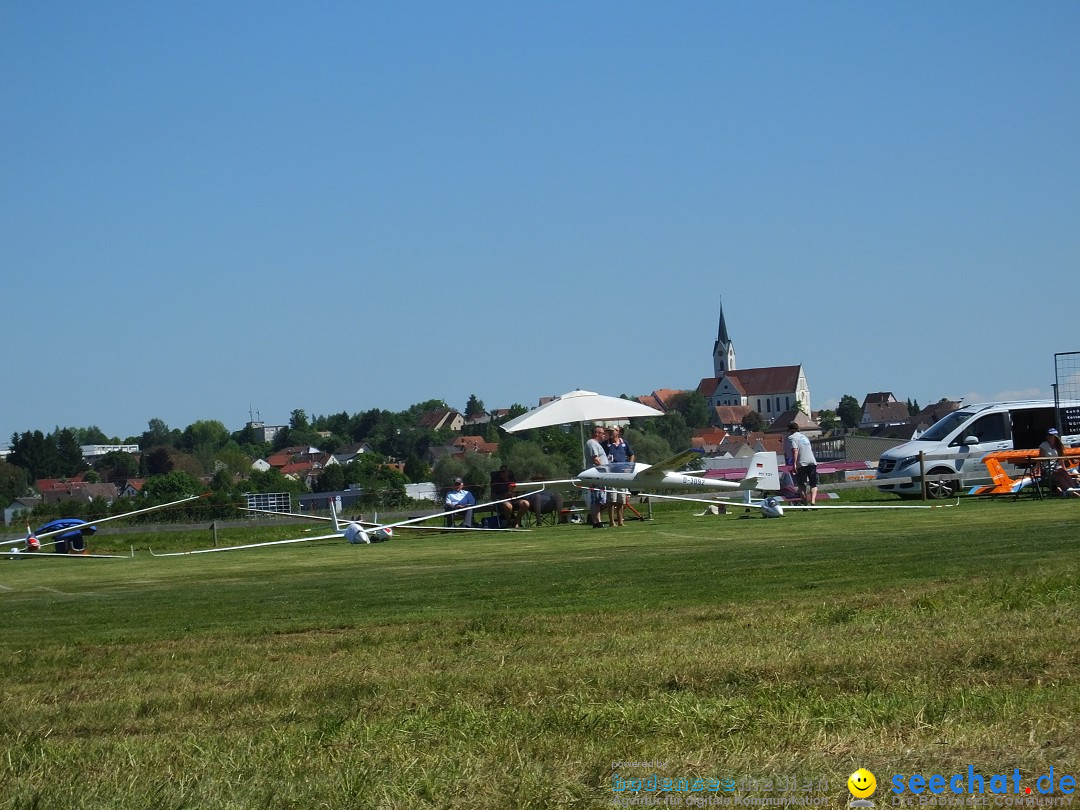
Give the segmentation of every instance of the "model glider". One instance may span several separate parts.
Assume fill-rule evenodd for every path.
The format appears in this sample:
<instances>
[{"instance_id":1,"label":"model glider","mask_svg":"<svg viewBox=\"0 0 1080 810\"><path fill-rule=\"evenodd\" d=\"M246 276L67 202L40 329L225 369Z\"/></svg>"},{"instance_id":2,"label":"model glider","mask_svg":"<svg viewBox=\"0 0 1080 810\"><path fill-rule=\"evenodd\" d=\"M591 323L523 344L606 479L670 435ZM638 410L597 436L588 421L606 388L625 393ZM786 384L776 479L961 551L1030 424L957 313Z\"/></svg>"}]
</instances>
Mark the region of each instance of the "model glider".
<instances>
[{"instance_id":1,"label":"model glider","mask_svg":"<svg viewBox=\"0 0 1080 810\"><path fill-rule=\"evenodd\" d=\"M320 515L288 512L247 507L240 507L242 511L279 516L329 522L354 524L365 529L376 530L385 525L378 522L377 512L374 521L348 520L337 518L333 504L331 503L332 516L328 517ZM502 528L487 528L480 526L427 526L418 524L399 527L412 531L451 532L500 532L527 531L522 529ZM425 516L427 520L438 518L451 513L446 511ZM469 507L463 507L462 511L469 509L481 509L492 504L479 504ZM519 495L513 499L528 497L526 495ZM493 501L494 505L503 501Z\"/></svg>"},{"instance_id":2,"label":"model glider","mask_svg":"<svg viewBox=\"0 0 1080 810\"><path fill-rule=\"evenodd\" d=\"M231 551L237 551L274 546L343 538L351 544L367 544L386 541L391 538L395 529L412 526L436 518L484 508L534 494L539 489L524 495L467 506L387 524L369 524L363 525L359 522L342 523L337 517L336 511L332 509L332 519L335 527L335 533L321 535L224 547L218 547L178 552L155 553L151 550L152 555L158 557L183 556Z\"/></svg>"},{"instance_id":3,"label":"model glider","mask_svg":"<svg viewBox=\"0 0 1080 810\"><path fill-rule=\"evenodd\" d=\"M204 494L182 498L178 500L101 519L91 522L76 518L60 518L45 524L35 531L31 531L28 524L26 537L7 541L0 541L0 545L22 546L5 552L24 558L38 556L62 558L66 557L75 558L83 557L96 558L126 558L127 555L97 555L85 553L84 539L97 532L99 526L105 523L171 507L207 496ZM55 553L36 554L48 546L57 546ZM48 542L41 541L51 537L57 538Z\"/></svg>"},{"instance_id":4,"label":"model glider","mask_svg":"<svg viewBox=\"0 0 1080 810\"><path fill-rule=\"evenodd\" d=\"M782 496L773 496L756 500L748 498L740 500L724 499L719 496L712 498L698 498L686 496L641 493L647 497L668 500L673 500L713 505L719 505L760 509L764 517L782 517L785 510L803 510L812 511L842 509L857 510L890 509L894 510L939 509L959 505L959 497L954 503L944 504L909 505L895 504L868 504L814 505L787 502Z\"/></svg>"},{"instance_id":5,"label":"model glider","mask_svg":"<svg viewBox=\"0 0 1080 810\"><path fill-rule=\"evenodd\" d=\"M733 491L746 491L762 488L780 488L766 485L768 480L776 481L777 476L776 453L759 452L754 454L746 474L740 482L709 478L690 472L678 472L690 460L700 457L700 451L688 450L653 465L638 463L612 463L584 470L578 476L579 486L587 486L591 488L609 488L628 489L637 492L647 489L683 490L694 489L709 489Z\"/></svg>"},{"instance_id":6,"label":"model glider","mask_svg":"<svg viewBox=\"0 0 1080 810\"><path fill-rule=\"evenodd\" d=\"M1022 449L1018 450L988 452L982 459L992 479L992 485L975 486L968 491L969 495L983 495L1018 494L1025 488L1036 482L1039 477L1033 473L1040 462L1040 450L1036 449ZM1041 460L1048 463L1058 458L1067 467L1075 468L1080 452L1079 448L1065 448L1065 457L1046 458ZM1004 463L1020 467L1024 471L1019 479L1012 479L1005 470Z\"/></svg>"}]
</instances>

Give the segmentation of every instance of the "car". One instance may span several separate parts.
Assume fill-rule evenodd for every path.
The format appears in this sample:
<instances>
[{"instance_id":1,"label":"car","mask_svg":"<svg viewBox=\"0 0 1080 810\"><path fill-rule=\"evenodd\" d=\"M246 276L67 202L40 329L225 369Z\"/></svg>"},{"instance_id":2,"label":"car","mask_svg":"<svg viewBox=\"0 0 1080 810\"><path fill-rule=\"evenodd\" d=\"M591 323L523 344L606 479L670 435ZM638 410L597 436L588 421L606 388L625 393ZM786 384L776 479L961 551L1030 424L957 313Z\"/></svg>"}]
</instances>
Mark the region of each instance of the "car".
<instances>
[{"instance_id":1,"label":"car","mask_svg":"<svg viewBox=\"0 0 1080 810\"><path fill-rule=\"evenodd\" d=\"M986 475L980 462L987 453L995 451L1038 447L1051 427L1059 428L1065 446L1080 446L1080 399L1057 403L1053 400L1025 400L986 403L969 405L948 414L915 439L886 451L879 459L875 483L879 490L907 497L922 497L922 468L927 476L956 475L955 479L926 480L927 494L929 498L951 498L958 492L964 479ZM889 479L912 479L893 482Z\"/></svg>"}]
</instances>

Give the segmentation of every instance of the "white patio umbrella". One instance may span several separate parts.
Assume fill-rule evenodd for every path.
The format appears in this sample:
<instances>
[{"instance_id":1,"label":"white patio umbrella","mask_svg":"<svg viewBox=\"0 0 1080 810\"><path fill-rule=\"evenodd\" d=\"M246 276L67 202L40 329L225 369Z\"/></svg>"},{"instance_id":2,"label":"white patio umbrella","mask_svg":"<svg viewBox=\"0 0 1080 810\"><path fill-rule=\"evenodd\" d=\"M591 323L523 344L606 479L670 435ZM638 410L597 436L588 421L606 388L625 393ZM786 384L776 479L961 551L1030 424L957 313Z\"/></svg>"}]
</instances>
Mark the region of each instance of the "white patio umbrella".
<instances>
[{"instance_id":1,"label":"white patio umbrella","mask_svg":"<svg viewBox=\"0 0 1080 810\"><path fill-rule=\"evenodd\" d=\"M579 389L562 395L502 425L503 430L510 432L578 422L582 440L583 464L584 468L584 421L592 422L665 415L661 411L636 401L609 396Z\"/></svg>"}]
</instances>

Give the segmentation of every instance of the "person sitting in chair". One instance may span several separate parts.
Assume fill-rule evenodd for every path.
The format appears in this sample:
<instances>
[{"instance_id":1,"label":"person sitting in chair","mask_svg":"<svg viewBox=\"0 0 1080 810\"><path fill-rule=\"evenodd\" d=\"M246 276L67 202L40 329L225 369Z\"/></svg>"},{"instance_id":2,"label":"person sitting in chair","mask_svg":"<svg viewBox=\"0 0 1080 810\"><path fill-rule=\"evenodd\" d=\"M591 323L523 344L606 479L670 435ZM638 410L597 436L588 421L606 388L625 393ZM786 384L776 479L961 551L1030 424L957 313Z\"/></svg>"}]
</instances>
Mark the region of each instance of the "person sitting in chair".
<instances>
[{"instance_id":1,"label":"person sitting in chair","mask_svg":"<svg viewBox=\"0 0 1080 810\"><path fill-rule=\"evenodd\" d=\"M476 505L476 500L472 493L464 487L463 478L455 477L452 488L446 495L444 501L444 511L454 510ZM458 512L446 516L446 525L450 527L454 526L456 514L463 514L463 527L472 528L473 509L468 509L463 512Z\"/></svg>"},{"instance_id":2,"label":"person sitting in chair","mask_svg":"<svg viewBox=\"0 0 1080 810\"><path fill-rule=\"evenodd\" d=\"M499 469L491 474L491 494L492 500L502 500L513 496L516 485L515 477L506 464L502 464ZM519 528L521 524L521 517L530 507L529 501L525 498L508 500L498 505L498 509L502 525L508 525L512 528Z\"/></svg>"},{"instance_id":3,"label":"person sitting in chair","mask_svg":"<svg viewBox=\"0 0 1080 810\"><path fill-rule=\"evenodd\" d=\"M791 473L787 471L782 471L779 475L779 486L780 484L779 494L786 502L803 500L802 494L797 486Z\"/></svg>"},{"instance_id":4,"label":"person sitting in chair","mask_svg":"<svg viewBox=\"0 0 1080 810\"><path fill-rule=\"evenodd\" d=\"M1053 491L1065 497L1080 497L1080 479L1075 472L1067 467L1064 462L1065 450L1058 431L1054 428L1050 428L1045 439L1039 447L1039 453L1040 459L1048 459L1039 463L1038 474L1045 479L1049 479Z\"/></svg>"},{"instance_id":5,"label":"person sitting in chair","mask_svg":"<svg viewBox=\"0 0 1080 810\"><path fill-rule=\"evenodd\" d=\"M559 520L563 505L563 495L558 492L550 492L545 490L531 494L527 502L529 509L533 512L536 525L540 525L543 514L555 513L555 522Z\"/></svg>"}]
</instances>

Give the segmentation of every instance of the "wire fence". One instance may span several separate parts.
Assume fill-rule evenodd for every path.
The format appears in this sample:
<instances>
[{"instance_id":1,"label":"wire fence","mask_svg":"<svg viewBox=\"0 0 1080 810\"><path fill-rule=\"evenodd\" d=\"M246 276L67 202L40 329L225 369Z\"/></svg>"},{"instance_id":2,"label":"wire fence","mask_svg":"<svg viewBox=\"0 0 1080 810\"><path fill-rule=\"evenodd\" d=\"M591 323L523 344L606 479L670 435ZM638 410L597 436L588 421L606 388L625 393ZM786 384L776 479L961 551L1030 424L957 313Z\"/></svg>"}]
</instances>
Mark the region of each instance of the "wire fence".
<instances>
[{"instance_id":1,"label":"wire fence","mask_svg":"<svg viewBox=\"0 0 1080 810\"><path fill-rule=\"evenodd\" d=\"M1058 428L1066 435L1071 435L1080 432L1080 415L1075 408L1062 408L1060 403L1070 400L1080 400L1080 352L1064 352L1054 354L1055 374L1055 382L1054 387L1055 405L1059 420Z\"/></svg>"}]
</instances>

